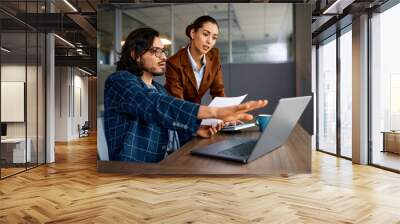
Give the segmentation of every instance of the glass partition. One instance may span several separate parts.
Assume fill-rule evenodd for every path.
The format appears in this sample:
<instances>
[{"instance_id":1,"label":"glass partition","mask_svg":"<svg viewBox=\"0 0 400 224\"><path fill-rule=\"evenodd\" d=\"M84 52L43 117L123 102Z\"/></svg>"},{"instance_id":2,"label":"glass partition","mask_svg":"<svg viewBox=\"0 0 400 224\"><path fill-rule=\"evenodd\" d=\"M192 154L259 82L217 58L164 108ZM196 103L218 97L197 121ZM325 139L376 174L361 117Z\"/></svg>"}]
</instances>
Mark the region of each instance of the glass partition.
<instances>
[{"instance_id":1,"label":"glass partition","mask_svg":"<svg viewBox=\"0 0 400 224\"><path fill-rule=\"evenodd\" d=\"M26 162L30 162L31 154L29 147L31 142L27 140L26 98L27 84L27 73L28 69L27 64L28 53L27 48L27 33L23 30L16 30L10 31L2 30L1 35L1 101L1 122L7 129L2 133L1 148L1 177L5 177L26 170Z\"/></svg>"},{"instance_id":2,"label":"glass partition","mask_svg":"<svg viewBox=\"0 0 400 224\"><path fill-rule=\"evenodd\" d=\"M282 4L232 3L232 38L233 50L232 55L234 63L279 63L289 61L293 59L292 41L293 39L293 4ZM227 46L228 41L222 41L221 45ZM228 46L222 49L228 50Z\"/></svg>"},{"instance_id":3,"label":"glass partition","mask_svg":"<svg viewBox=\"0 0 400 224\"><path fill-rule=\"evenodd\" d=\"M327 42L320 45L318 49L318 93L318 149L331 153L336 154L337 143L336 138L336 81L337 74L336 72L336 36L332 36Z\"/></svg>"},{"instance_id":4,"label":"glass partition","mask_svg":"<svg viewBox=\"0 0 400 224\"><path fill-rule=\"evenodd\" d=\"M6 177L36 166L45 162L45 81L44 68L46 56L45 49L45 35L28 24L24 23L21 19L26 20L27 13L38 13L43 11L44 1L36 1L32 2L22 1L8 1L0 3L0 7L14 8L16 15L0 12L0 40L1 52L0 63L1 71L0 75L1 87L1 105L0 107L1 115L2 137L0 147L0 178Z\"/></svg>"},{"instance_id":5,"label":"glass partition","mask_svg":"<svg viewBox=\"0 0 400 224\"><path fill-rule=\"evenodd\" d=\"M371 110L370 112L371 120L372 154L372 163L376 165L396 170L400 170L400 105L399 101L400 91L400 64L398 61L398 52L400 52L400 45L399 41L400 35L400 30L393 28L398 26L398 21L400 21L400 3L393 7L379 14L374 14L371 20L372 47L371 52L372 67L371 78Z\"/></svg>"},{"instance_id":6,"label":"glass partition","mask_svg":"<svg viewBox=\"0 0 400 224\"><path fill-rule=\"evenodd\" d=\"M37 137L38 107L37 109L38 101L37 102L38 94L38 90L37 86L38 82L38 65L37 67L38 59L38 47L37 49L38 41L38 36L36 32L27 32L27 52L28 50L27 72L26 76L27 80L27 87L26 102L27 124L27 148L28 154L27 167L29 168L37 165L37 154L38 144Z\"/></svg>"},{"instance_id":7,"label":"glass partition","mask_svg":"<svg viewBox=\"0 0 400 224\"><path fill-rule=\"evenodd\" d=\"M46 163L45 133L46 115L45 117L46 110L45 106L46 92L45 88L46 88L45 68L46 64L46 47L45 49L46 41L45 34L41 33L38 33L38 50L37 73L37 156L36 160L38 165Z\"/></svg>"},{"instance_id":8,"label":"glass partition","mask_svg":"<svg viewBox=\"0 0 400 224\"><path fill-rule=\"evenodd\" d=\"M352 37L351 26L349 26L340 37L340 102L340 134L341 144L340 151L341 155L348 158L352 158Z\"/></svg>"}]
</instances>

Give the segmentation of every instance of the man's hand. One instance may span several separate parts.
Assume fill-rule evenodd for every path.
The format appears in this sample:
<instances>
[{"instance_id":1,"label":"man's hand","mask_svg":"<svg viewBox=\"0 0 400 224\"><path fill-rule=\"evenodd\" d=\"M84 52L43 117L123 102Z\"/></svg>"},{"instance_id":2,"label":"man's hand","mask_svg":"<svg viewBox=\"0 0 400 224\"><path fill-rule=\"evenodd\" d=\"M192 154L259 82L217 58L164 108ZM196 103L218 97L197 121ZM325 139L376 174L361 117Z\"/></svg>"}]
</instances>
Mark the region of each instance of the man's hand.
<instances>
[{"instance_id":1,"label":"man's hand","mask_svg":"<svg viewBox=\"0 0 400 224\"><path fill-rule=\"evenodd\" d=\"M264 107L267 105L267 100L259 100L257 101L251 101L235 106L226 107L212 108L212 110L215 110L215 118L221 119L225 122L230 122L240 120L245 120L249 121L253 119L252 115L247 113L247 112Z\"/></svg>"},{"instance_id":2,"label":"man's hand","mask_svg":"<svg viewBox=\"0 0 400 224\"><path fill-rule=\"evenodd\" d=\"M216 134L220 130L224 127L224 124L222 123L217 124L219 125L213 126L209 126L201 125L197 131L197 133L196 131L197 136L204 138L208 138Z\"/></svg>"},{"instance_id":3,"label":"man's hand","mask_svg":"<svg viewBox=\"0 0 400 224\"><path fill-rule=\"evenodd\" d=\"M204 138L208 138L214 135L226 125L235 124L240 124L241 120L252 120L253 116L247 112L267 106L267 100L259 100L257 101L250 101L236 106L222 107L215 107L201 106L198 115L198 119L215 118L223 120L223 122L214 127L208 126L200 126L197 131L197 135Z\"/></svg>"},{"instance_id":4,"label":"man's hand","mask_svg":"<svg viewBox=\"0 0 400 224\"><path fill-rule=\"evenodd\" d=\"M245 123L239 120L235 120L237 121L232 121L224 122L224 127L227 126L235 126L244 124Z\"/></svg>"}]
</instances>

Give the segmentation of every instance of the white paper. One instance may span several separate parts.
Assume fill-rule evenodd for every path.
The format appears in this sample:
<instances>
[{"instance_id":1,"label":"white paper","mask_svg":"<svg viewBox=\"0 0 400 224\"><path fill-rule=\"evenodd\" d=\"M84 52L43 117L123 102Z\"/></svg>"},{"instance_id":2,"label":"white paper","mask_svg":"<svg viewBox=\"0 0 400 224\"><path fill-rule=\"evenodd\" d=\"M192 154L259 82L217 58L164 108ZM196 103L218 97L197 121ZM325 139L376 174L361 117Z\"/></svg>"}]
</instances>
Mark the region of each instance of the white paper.
<instances>
[{"instance_id":1,"label":"white paper","mask_svg":"<svg viewBox=\"0 0 400 224\"><path fill-rule=\"evenodd\" d=\"M222 107L239 105L245 98L248 95L246 94L241 96L235 97L215 97L211 102L209 105L211 107ZM205 125L214 126L223 121L219 119L203 119L201 123L201 125Z\"/></svg>"}]
</instances>

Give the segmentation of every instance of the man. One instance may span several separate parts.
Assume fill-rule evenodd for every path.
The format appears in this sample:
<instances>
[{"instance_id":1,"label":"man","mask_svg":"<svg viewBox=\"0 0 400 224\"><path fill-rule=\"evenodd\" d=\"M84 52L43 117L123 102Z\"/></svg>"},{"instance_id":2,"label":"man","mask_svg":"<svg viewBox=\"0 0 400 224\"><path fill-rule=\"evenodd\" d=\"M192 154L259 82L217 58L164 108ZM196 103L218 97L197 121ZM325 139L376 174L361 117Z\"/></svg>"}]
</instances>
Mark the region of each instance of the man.
<instances>
[{"instance_id":1,"label":"man","mask_svg":"<svg viewBox=\"0 0 400 224\"><path fill-rule=\"evenodd\" d=\"M180 143L184 142L191 136L195 134L202 137L209 137L217 132L223 126L213 127L200 127L200 119L211 118L217 118L226 121L233 121L241 119L251 120L252 116L246 112L266 106L267 101L252 101L238 106L218 108L203 106L178 99L169 95L161 85L154 81L152 77L163 75L165 70L167 54L161 41L158 32L150 28L140 28L130 33L122 47L121 58L117 65L117 71L109 76L105 84L104 96L105 110L104 114L105 120L105 132L108 145L110 160L116 160L142 162L159 162L170 152L180 147Z\"/></svg>"}]
</instances>

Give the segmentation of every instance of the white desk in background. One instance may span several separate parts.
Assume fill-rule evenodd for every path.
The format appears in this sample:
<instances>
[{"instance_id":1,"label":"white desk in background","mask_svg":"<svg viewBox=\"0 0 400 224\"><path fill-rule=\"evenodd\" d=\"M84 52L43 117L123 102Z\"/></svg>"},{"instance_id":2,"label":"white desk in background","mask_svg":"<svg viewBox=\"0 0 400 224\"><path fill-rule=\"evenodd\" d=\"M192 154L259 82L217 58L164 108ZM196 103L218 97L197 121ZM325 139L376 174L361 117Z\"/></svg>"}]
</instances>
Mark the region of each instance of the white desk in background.
<instances>
[{"instance_id":1,"label":"white desk in background","mask_svg":"<svg viewBox=\"0 0 400 224\"><path fill-rule=\"evenodd\" d=\"M26 138L4 138L6 139L1 139L1 151L2 158L5 158L4 156L8 155L11 157L11 151L12 153L12 162L11 160L10 162L11 158L6 158L6 162L15 163L25 163L25 159L27 158L27 162L31 162L31 140L30 138L24 139ZM25 148L26 142L28 143L25 152Z\"/></svg>"}]
</instances>

